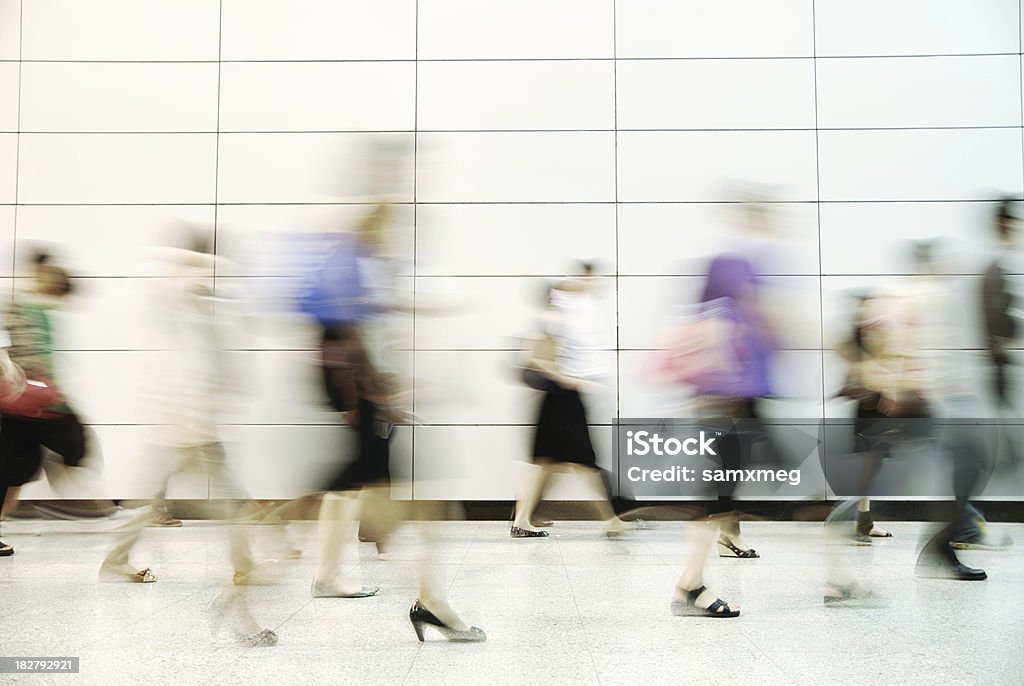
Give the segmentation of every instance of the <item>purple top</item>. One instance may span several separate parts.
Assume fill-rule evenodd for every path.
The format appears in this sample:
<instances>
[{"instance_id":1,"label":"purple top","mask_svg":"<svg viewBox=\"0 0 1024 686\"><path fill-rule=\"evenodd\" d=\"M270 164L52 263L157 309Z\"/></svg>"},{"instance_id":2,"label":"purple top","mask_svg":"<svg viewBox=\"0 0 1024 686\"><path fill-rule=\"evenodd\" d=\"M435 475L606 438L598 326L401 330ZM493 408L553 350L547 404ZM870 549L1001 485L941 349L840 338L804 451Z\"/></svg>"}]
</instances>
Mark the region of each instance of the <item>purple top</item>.
<instances>
[{"instance_id":1,"label":"purple top","mask_svg":"<svg viewBox=\"0 0 1024 686\"><path fill-rule=\"evenodd\" d=\"M708 387L697 389L702 393L724 393L745 398L764 397L773 395L769 377L769 359L773 351L762 321L756 311L755 297L760 280L749 261L741 256L721 256L714 259L709 266L701 303L706 304L725 297L735 305L728 310L728 315L737 325L737 332L733 342L734 350L740 365L739 378L726 383L709 383Z\"/></svg>"},{"instance_id":2,"label":"purple top","mask_svg":"<svg viewBox=\"0 0 1024 686\"><path fill-rule=\"evenodd\" d=\"M369 292L363 281L359 266L359 260L370 255L357 236L346 233L337 235L337 240L324 264L318 269L313 270L308 281L299 297L299 309L315 318L323 325L355 324L371 318L380 310L369 302Z\"/></svg>"}]
</instances>

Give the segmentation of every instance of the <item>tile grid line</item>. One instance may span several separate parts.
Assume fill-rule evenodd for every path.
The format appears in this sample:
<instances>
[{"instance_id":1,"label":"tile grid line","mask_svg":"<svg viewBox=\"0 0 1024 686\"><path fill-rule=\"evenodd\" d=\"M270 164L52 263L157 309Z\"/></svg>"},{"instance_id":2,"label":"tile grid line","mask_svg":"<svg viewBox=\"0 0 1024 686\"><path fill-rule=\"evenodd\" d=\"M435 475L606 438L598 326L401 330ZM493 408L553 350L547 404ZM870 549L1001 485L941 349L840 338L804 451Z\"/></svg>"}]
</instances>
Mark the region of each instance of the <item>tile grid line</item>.
<instances>
[{"instance_id":1,"label":"tile grid line","mask_svg":"<svg viewBox=\"0 0 1024 686\"><path fill-rule=\"evenodd\" d=\"M213 276L212 281L213 287L214 305L212 311L212 318L213 326L216 327L217 314L219 309L216 298L218 294L217 273L218 237L219 209L219 164L221 113L221 78L222 70L221 59L223 24L223 0L218 0L218 51L217 74L216 121L214 175L213 234L212 240L213 268ZM212 477L206 477L207 497L208 501L212 496Z\"/></svg>"},{"instance_id":2,"label":"tile grid line","mask_svg":"<svg viewBox=\"0 0 1024 686\"><path fill-rule=\"evenodd\" d=\"M993 203L991 196L982 198L933 199L925 198L873 199L833 199L817 201L812 199L790 199L764 202L769 205L799 205L914 204L956 204ZM615 200L576 200L554 201L508 200L460 201L443 200L436 201L417 200L416 207L485 206L505 205L520 206L585 206L602 205L615 206ZM214 202L36 202L0 203L0 207L8 206L33 207L213 207ZM231 201L215 203L225 207L294 207L366 206L366 202L313 202L291 201L265 201L255 202ZM733 200L696 199L692 200L620 200L617 204L642 206L649 205L723 205L738 204ZM396 206L413 206L412 201L397 201L390 204Z\"/></svg>"},{"instance_id":3,"label":"tile grid line","mask_svg":"<svg viewBox=\"0 0 1024 686\"><path fill-rule=\"evenodd\" d=\"M19 44L17 114L17 130L15 145L15 187L12 242L11 269L12 275L17 273L17 258L18 242L17 238L20 190L20 175L21 112L22 76L23 63L21 59L23 54L24 12L24 0L19 0L18 6L19 16ZM12 280L10 292L11 301L13 301L16 282Z\"/></svg>"},{"instance_id":4,"label":"tile grid line","mask_svg":"<svg viewBox=\"0 0 1024 686\"><path fill-rule=\"evenodd\" d=\"M821 208L820 198L821 193L820 152L820 133L817 129L819 109L818 104L817 57L812 63L815 121L816 130L815 135L815 161L817 202L816 203L816 213L818 272L818 299L821 393L822 418L827 417L826 400L826 346L824 324L824 278L822 274L822 259ZM811 4L812 24L812 51L817 54L816 37L817 30L816 21L816 0L812 0ZM824 491L821 495L822 500L828 500L828 476L825 472L825 480ZM825 451L826 432L822 432L819 450Z\"/></svg>"},{"instance_id":5,"label":"tile grid line","mask_svg":"<svg viewBox=\"0 0 1024 686\"><path fill-rule=\"evenodd\" d=\"M587 635L586 626L573 586L573 582L568 570L560 541L558 535L553 536L555 547L559 554L560 566L565 577L570 597L576 610L576 618L579 623L581 632L585 636ZM599 685L600 683L600 676L597 665L597 661L592 648L588 644L587 649L587 653L590 658L594 673L594 678Z\"/></svg>"},{"instance_id":6,"label":"tile grid line","mask_svg":"<svg viewBox=\"0 0 1024 686\"><path fill-rule=\"evenodd\" d=\"M660 133L679 134L702 133L799 133L822 132L847 133L950 131L988 131L1015 130L1020 128L1019 123L1006 124L851 126L818 127L800 126L696 127L619 127L615 125L611 128L510 128L469 128L417 129L414 116L414 129L270 129L198 130L174 129L152 130L110 130L82 129L0 131L0 134L20 133L31 136L275 136L342 135L348 136L381 135L455 134L464 135L487 134L577 134Z\"/></svg>"},{"instance_id":7,"label":"tile grid line","mask_svg":"<svg viewBox=\"0 0 1024 686\"><path fill-rule=\"evenodd\" d=\"M954 205L989 204L993 202L991 196L984 198L960 198L949 200L922 198L906 198L886 200L791 200L769 201L764 205ZM482 201L427 201L419 200L415 207L449 207L476 206L483 207L511 205L517 207L540 206L571 206L616 205L615 200L524 201L506 200ZM213 202L182 202L140 203L0 203L0 207L68 207L72 208L95 207L213 207ZM333 207L337 206L354 207L366 206L366 203L306 203L297 201L265 202L218 202L219 207ZM650 205L684 206L693 205L736 205L737 201L697 200L619 200L617 205L645 206ZM392 202L393 206L413 206L412 201Z\"/></svg>"},{"instance_id":8,"label":"tile grid line","mask_svg":"<svg viewBox=\"0 0 1024 686\"><path fill-rule=\"evenodd\" d=\"M829 60L866 60L956 58L1012 57L1019 52L938 52L928 53L807 55L750 55L642 56L538 57L485 57L375 58L313 58L277 59L267 58L188 60L184 59L62 59L52 58L0 59L0 63L17 61L32 64L161 64L166 65L227 64L398 64L419 62L432 63L557 62L649 62L653 61L674 62L698 61L809 61L814 59Z\"/></svg>"},{"instance_id":9,"label":"tile grid line","mask_svg":"<svg viewBox=\"0 0 1024 686\"><path fill-rule=\"evenodd\" d=\"M614 277L615 305L615 401L613 423L621 416L621 392L622 384L621 361L621 315L620 256L620 240L619 171L619 148L617 69L618 65L617 34L617 0L612 0L613 94L613 125L615 131L613 141L613 171L614 197L615 273ZM616 436L613 429L611 462L615 480L608 480L614 496L619 496L619 476L618 451L615 447Z\"/></svg>"},{"instance_id":10,"label":"tile grid line","mask_svg":"<svg viewBox=\"0 0 1024 686\"><path fill-rule=\"evenodd\" d=\"M416 358L418 321L417 311L418 291L418 254L419 250L418 233L418 140L419 136L418 121L419 34L419 0L416 0L414 23L414 52L416 59L414 69L414 121L412 170L413 174L412 203L413 225L412 247L413 261L412 298L412 348L413 352L411 364L411 404L413 417L416 417L416 398L417 362ZM416 479L416 427L414 422L410 434L410 499L415 501Z\"/></svg>"}]
</instances>

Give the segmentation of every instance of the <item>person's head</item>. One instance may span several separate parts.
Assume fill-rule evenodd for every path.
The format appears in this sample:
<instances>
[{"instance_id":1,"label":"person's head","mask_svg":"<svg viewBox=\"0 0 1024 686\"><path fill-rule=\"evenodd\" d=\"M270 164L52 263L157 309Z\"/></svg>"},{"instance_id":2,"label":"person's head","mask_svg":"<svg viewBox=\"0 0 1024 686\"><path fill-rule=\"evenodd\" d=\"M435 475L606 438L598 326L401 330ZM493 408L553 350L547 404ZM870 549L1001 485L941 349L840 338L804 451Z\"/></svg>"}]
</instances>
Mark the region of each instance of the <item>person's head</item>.
<instances>
[{"instance_id":1,"label":"person's head","mask_svg":"<svg viewBox=\"0 0 1024 686\"><path fill-rule=\"evenodd\" d=\"M38 269L44 265L49 264L52 258L48 251L41 249L35 249L32 254L31 260L34 269Z\"/></svg>"},{"instance_id":2,"label":"person's head","mask_svg":"<svg viewBox=\"0 0 1024 686\"><path fill-rule=\"evenodd\" d=\"M1007 246L1012 245L1015 241L1016 225L1017 219L1015 211L1016 200L1008 197L1003 197L996 205L994 216L994 227L997 239L1002 245Z\"/></svg>"},{"instance_id":3,"label":"person's head","mask_svg":"<svg viewBox=\"0 0 1024 686\"><path fill-rule=\"evenodd\" d=\"M37 264L36 277L36 285L35 289L37 293L53 297L62 298L68 295L73 291L73 287L69 277L66 271L60 268L47 263Z\"/></svg>"},{"instance_id":4,"label":"person's head","mask_svg":"<svg viewBox=\"0 0 1024 686\"><path fill-rule=\"evenodd\" d=\"M29 261L32 275L37 279L40 277L40 272L45 266L54 264L53 257L49 250L43 247L37 246L31 249Z\"/></svg>"}]
</instances>

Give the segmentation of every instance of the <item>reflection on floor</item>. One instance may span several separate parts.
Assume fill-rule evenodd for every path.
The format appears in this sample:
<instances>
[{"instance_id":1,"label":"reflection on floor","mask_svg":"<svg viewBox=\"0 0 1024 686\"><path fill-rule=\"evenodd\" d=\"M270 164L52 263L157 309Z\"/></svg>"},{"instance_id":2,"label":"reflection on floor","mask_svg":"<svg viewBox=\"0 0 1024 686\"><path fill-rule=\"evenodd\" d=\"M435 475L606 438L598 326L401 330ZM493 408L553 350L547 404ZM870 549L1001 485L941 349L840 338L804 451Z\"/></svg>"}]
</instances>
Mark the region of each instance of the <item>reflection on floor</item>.
<instances>
[{"instance_id":1,"label":"reflection on floor","mask_svg":"<svg viewBox=\"0 0 1024 686\"><path fill-rule=\"evenodd\" d=\"M875 600L860 607L825 607L822 602L825 562L820 523L746 523L745 538L763 555L759 560L711 559L706 584L744 613L735 620L680 618L669 615L669 599L683 559L684 522L659 523L616 540L605 540L597 523L558 522L548 539L510 540L507 524L496 522L430 523L444 545L436 561L449 581L451 602L467 621L487 630L485 644L449 644L433 633L420 645L406 617L417 589L415 532L407 525L383 560L371 544L359 544L359 575L382 592L370 599L312 599L308 591L315 564L315 523L289 524L288 536L303 557L266 566L265 585L250 588L252 614L281 637L276 648L245 648L210 632L208 604L231 578L222 526L188 520L182 529L148 529L134 559L160 575L157 584L98 584L95 574L110 539L110 523L31 521L5 522L3 539L17 548L14 558L0 559L0 589L5 627L0 640L0 656L79 656L79 675L0 675L0 683L39 684L530 684L539 683L664 684L771 683L800 684L1020 684L1023 672L1024 525L992 524L993 533L1013 536L1019 544L1005 551L964 551L964 562L988 570L990 580L978 583L916 579L913 574L916 547L924 524L886 523L896 536L867 547L843 547L843 559L875 592ZM285 557L281 527L255 526L251 530L261 557Z\"/></svg>"}]
</instances>

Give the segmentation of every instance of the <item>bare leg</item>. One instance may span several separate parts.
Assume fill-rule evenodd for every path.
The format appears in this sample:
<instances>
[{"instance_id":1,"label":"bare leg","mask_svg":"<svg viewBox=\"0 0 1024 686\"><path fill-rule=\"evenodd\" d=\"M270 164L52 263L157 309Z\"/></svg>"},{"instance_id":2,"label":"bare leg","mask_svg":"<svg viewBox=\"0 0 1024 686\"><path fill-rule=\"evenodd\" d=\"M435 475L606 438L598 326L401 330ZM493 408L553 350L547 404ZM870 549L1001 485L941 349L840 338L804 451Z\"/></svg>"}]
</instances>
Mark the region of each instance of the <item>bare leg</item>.
<instances>
[{"instance_id":1,"label":"bare leg","mask_svg":"<svg viewBox=\"0 0 1024 686\"><path fill-rule=\"evenodd\" d=\"M609 499L605 484L598 470L582 468L577 470L581 472L597 495L597 499L593 500L593 505L600 520L604 522L608 533L613 534L621 532L624 527L623 523L616 514Z\"/></svg>"},{"instance_id":2,"label":"bare leg","mask_svg":"<svg viewBox=\"0 0 1024 686\"><path fill-rule=\"evenodd\" d=\"M153 508L147 505L136 510L128 521L118 529L114 539L114 544L101 564L100 577L107 580L135 580L137 568L131 565L129 557L143 530L153 518ZM142 492L157 492L170 477L195 458L194 448L146 445L144 457L149 458L139 464L140 471L137 476Z\"/></svg>"},{"instance_id":3,"label":"bare leg","mask_svg":"<svg viewBox=\"0 0 1024 686\"><path fill-rule=\"evenodd\" d=\"M687 560L684 565L673 596L673 600L684 600L685 592L693 590L703 585L703 575L706 562L712 544L716 539L718 531L717 524L711 520L692 525L687 547Z\"/></svg>"},{"instance_id":4,"label":"bare leg","mask_svg":"<svg viewBox=\"0 0 1024 686\"><path fill-rule=\"evenodd\" d=\"M9 488L4 482L3 480L0 480L0 511L2 511L5 503ZM13 547L0 541L0 556L8 556L13 555L14 551Z\"/></svg>"},{"instance_id":5,"label":"bare leg","mask_svg":"<svg viewBox=\"0 0 1024 686\"><path fill-rule=\"evenodd\" d=\"M543 520L538 520L535 515L537 507L539 507L539 503L543 500L553 475L553 471L549 469L544 469L539 488L540 494L538 497L538 503L534 508L534 512L530 513L528 519L534 527L538 527L551 526L552 522L546 522ZM514 506L513 513L513 519L517 510L517 506Z\"/></svg>"},{"instance_id":6,"label":"bare leg","mask_svg":"<svg viewBox=\"0 0 1024 686\"><path fill-rule=\"evenodd\" d=\"M674 590L672 608L674 614L695 614L691 611L696 609L698 613L716 604L719 600L713 592L705 589L694 598L690 595L704 586L703 577L707 559L710 551L719 534L719 527L713 519L689 525L687 551L687 558ZM731 616L738 613L723 602L717 604L714 612Z\"/></svg>"},{"instance_id":7,"label":"bare leg","mask_svg":"<svg viewBox=\"0 0 1024 686\"><path fill-rule=\"evenodd\" d=\"M198 448L197 458L203 471L210 475L212 488L216 489L220 495L218 518L228 526L229 546L231 560L237 577L242 577L251 572L256 566L252 553L247 533L244 527L234 520L249 497L235 472L228 463L222 443L211 443Z\"/></svg>"},{"instance_id":8,"label":"bare leg","mask_svg":"<svg viewBox=\"0 0 1024 686\"><path fill-rule=\"evenodd\" d=\"M320 509L319 524L319 562L313 585L313 595L319 597L357 596L372 593L365 590L357 580L347 577L342 573L343 559L346 544L353 538L352 529L360 511L360 502L356 494L350 492L342 493L329 492L324 494Z\"/></svg>"},{"instance_id":9,"label":"bare leg","mask_svg":"<svg viewBox=\"0 0 1024 686\"><path fill-rule=\"evenodd\" d=\"M13 512L16 509L21 488L20 486L12 486L7 489L6 497L3 502L0 519L7 519Z\"/></svg>"},{"instance_id":10,"label":"bare leg","mask_svg":"<svg viewBox=\"0 0 1024 686\"><path fill-rule=\"evenodd\" d=\"M104 580L136 580L138 570L130 564L129 557L131 551L137 542L144 529L152 518L152 508L147 506L138 509L128 522L121 527L116 535L114 545L108 553L101 565L100 572L100 578Z\"/></svg>"},{"instance_id":11,"label":"bare leg","mask_svg":"<svg viewBox=\"0 0 1024 686\"><path fill-rule=\"evenodd\" d=\"M548 467L543 465L535 464L524 465L524 474L519 495L516 506L516 515L512 526L530 531L538 531L531 523L531 517L538 504L546 482Z\"/></svg>"},{"instance_id":12,"label":"bare leg","mask_svg":"<svg viewBox=\"0 0 1024 686\"><path fill-rule=\"evenodd\" d=\"M401 522L401 507L390 498L390 483L363 488L359 495L362 506L362 513L360 525L360 540L377 543L378 553L382 551L391 535Z\"/></svg>"},{"instance_id":13,"label":"bare leg","mask_svg":"<svg viewBox=\"0 0 1024 686\"><path fill-rule=\"evenodd\" d=\"M413 503L413 515L419 522L418 527L420 532L421 546L419 572L419 600L422 605L448 626L457 631L467 631L469 627L448 604L443 574L439 569L434 558L438 546L431 522L447 518L442 504L428 501L418 501Z\"/></svg>"}]
</instances>

